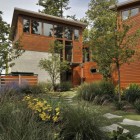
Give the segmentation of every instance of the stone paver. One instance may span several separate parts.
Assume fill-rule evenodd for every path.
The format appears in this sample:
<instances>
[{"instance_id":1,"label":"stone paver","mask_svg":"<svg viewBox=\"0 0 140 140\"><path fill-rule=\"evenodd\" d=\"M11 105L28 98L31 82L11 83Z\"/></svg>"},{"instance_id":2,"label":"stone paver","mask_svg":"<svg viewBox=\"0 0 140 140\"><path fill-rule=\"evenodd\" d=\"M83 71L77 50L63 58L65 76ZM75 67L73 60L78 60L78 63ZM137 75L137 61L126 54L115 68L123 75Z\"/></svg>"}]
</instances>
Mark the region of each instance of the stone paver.
<instances>
[{"instance_id":1,"label":"stone paver","mask_svg":"<svg viewBox=\"0 0 140 140\"><path fill-rule=\"evenodd\" d=\"M113 124L108 126L102 127L103 132L104 131L107 132L112 132L113 130L117 130L118 126L119 127L123 128L119 125L117 124ZM125 129L124 128L123 133L126 133L130 131L126 129Z\"/></svg>"},{"instance_id":2,"label":"stone paver","mask_svg":"<svg viewBox=\"0 0 140 140\"><path fill-rule=\"evenodd\" d=\"M139 134L135 136L138 140L139 137L140 140L140 134Z\"/></svg>"},{"instance_id":3,"label":"stone paver","mask_svg":"<svg viewBox=\"0 0 140 140\"><path fill-rule=\"evenodd\" d=\"M105 117L109 119L118 118L122 118L122 116L115 115L110 113L107 113L103 115Z\"/></svg>"},{"instance_id":4,"label":"stone paver","mask_svg":"<svg viewBox=\"0 0 140 140\"><path fill-rule=\"evenodd\" d=\"M128 119L124 119L123 122L119 123L125 125L131 125L135 126L140 127L140 121L137 121Z\"/></svg>"}]
</instances>

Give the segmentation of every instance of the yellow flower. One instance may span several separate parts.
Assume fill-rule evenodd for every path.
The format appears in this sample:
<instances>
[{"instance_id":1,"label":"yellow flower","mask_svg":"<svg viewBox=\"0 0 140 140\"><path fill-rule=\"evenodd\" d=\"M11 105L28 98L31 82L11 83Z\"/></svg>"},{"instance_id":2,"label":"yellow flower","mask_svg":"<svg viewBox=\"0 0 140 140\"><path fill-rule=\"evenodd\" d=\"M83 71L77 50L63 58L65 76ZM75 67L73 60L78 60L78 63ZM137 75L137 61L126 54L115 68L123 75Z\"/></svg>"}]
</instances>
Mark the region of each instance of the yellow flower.
<instances>
[{"instance_id":1,"label":"yellow flower","mask_svg":"<svg viewBox=\"0 0 140 140\"><path fill-rule=\"evenodd\" d=\"M57 112L56 115L57 116L61 113L59 112Z\"/></svg>"},{"instance_id":2,"label":"yellow flower","mask_svg":"<svg viewBox=\"0 0 140 140\"><path fill-rule=\"evenodd\" d=\"M44 112L40 113L39 115L42 120L49 120L50 118L51 117Z\"/></svg>"},{"instance_id":3,"label":"yellow flower","mask_svg":"<svg viewBox=\"0 0 140 140\"><path fill-rule=\"evenodd\" d=\"M57 116L53 116L53 121L56 122L58 121L58 117Z\"/></svg>"},{"instance_id":4,"label":"yellow flower","mask_svg":"<svg viewBox=\"0 0 140 140\"><path fill-rule=\"evenodd\" d=\"M36 106L43 107L45 105L40 101L38 102L37 102Z\"/></svg>"},{"instance_id":5,"label":"yellow flower","mask_svg":"<svg viewBox=\"0 0 140 140\"><path fill-rule=\"evenodd\" d=\"M58 108L55 108L55 111L58 112L60 111L60 108L56 107Z\"/></svg>"}]
</instances>

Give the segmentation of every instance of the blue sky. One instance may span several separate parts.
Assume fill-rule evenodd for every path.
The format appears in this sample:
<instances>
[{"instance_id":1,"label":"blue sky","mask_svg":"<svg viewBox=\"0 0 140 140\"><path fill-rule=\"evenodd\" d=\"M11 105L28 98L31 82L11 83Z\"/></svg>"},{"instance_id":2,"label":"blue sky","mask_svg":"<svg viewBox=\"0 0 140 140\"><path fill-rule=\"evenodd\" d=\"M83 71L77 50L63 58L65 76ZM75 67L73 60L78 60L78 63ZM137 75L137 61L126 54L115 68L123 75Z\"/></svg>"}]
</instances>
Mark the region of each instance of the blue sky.
<instances>
[{"instance_id":1,"label":"blue sky","mask_svg":"<svg viewBox=\"0 0 140 140\"><path fill-rule=\"evenodd\" d=\"M14 9L14 7L22 8L25 9L35 11L39 11L37 10L42 8L38 6L35 4L39 1L37 0L0 0L0 11L4 12L3 13L3 19L10 24L11 22ZM66 14L72 15L76 14L76 17L81 18L85 16L85 12L86 12L88 8L88 2L89 4L90 0L70 0L70 4L68 5L72 8L70 10L66 12ZM123 2L126 0L119 0L119 2Z\"/></svg>"}]
</instances>

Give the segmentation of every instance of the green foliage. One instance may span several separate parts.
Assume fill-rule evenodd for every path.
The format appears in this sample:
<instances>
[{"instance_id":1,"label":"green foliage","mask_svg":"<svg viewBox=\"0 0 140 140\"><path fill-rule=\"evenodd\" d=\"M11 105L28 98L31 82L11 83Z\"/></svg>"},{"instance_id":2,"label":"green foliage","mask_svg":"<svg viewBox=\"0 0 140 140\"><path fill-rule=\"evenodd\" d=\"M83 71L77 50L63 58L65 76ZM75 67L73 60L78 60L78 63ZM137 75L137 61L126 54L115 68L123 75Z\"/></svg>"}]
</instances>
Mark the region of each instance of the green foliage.
<instances>
[{"instance_id":1,"label":"green foliage","mask_svg":"<svg viewBox=\"0 0 140 140\"><path fill-rule=\"evenodd\" d=\"M134 104L134 106L137 112L140 113L140 99L137 99Z\"/></svg>"},{"instance_id":2,"label":"green foliage","mask_svg":"<svg viewBox=\"0 0 140 140\"><path fill-rule=\"evenodd\" d=\"M69 0L39 0L37 4L38 5L43 7L44 9L41 11L40 12L51 15L61 17L63 17L64 10L67 10L71 8L69 6L68 8Z\"/></svg>"},{"instance_id":3,"label":"green foliage","mask_svg":"<svg viewBox=\"0 0 140 140\"><path fill-rule=\"evenodd\" d=\"M128 88L124 90L125 99L129 102L133 104L137 99L140 99L140 86L136 84L130 84Z\"/></svg>"},{"instance_id":4,"label":"green foliage","mask_svg":"<svg viewBox=\"0 0 140 140\"><path fill-rule=\"evenodd\" d=\"M75 107L66 106L63 108L62 117L63 123L62 128L60 134L60 139L65 140L99 140L103 139L105 140L106 136L105 135L100 129L102 117L98 114L94 112L92 112L86 109L87 108L79 107L75 108Z\"/></svg>"},{"instance_id":5,"label":"green foliage","mask_svg":"<svg viewBox=\"0 0 140 140\"><path fill-rule=\"evenodd\" d=\"M134 138L132 134L130 132L124 133L123 132L124 129L119 127L118 126L117 131L113 131L113 132L110 136L110 140L134 140Z\"/></svg>"},{"instance_id":6,"label":"green foliage","mask_svg":"<svg viewBox=\"0 0 140 140\"><path fill-rule=\"evenodd\" d=\"M72 87L72 86L71 82L64 82L60 83L59 87L61 91L69 91Z\"/></svg>"},{"instance_id":7,"label":"green foliage","mask_svg":"<svg viewBox=\"0 0 140 140\"><path fill-rule=\"evenodd\" d=\"M19 57L24 51L23 52L22 47L20 43L20 39L16 41L12 44L12 42L9 38L11 33L12 33L12 29L11 31L9 24L7 24L4 20L3 22L2 15L1 17L2 12L0 12L0 74L2 70L5 69L6 69L6 73L8 73L8 67L11 67L15 64L11 61Z\"/></svg>"},{"instance_id":8,"label":"green foliage","mask_svg":"<svg viewBox=\"0 0 140 140\"><path fill-rule=\"evenodd\" d=\"M126 105L126 102L124 101L119 101L121 102L115 101L114 104L117 110L123 110L125 105Z\"/></svg>"},{"instance_id":9,"label":"green foliage","mask_svg":"<svg viewBox=\"0 0 140 140\"><path fill-rule=\"evenodd\" d=\"M62 45L59 41L55 41L52 45L50 51L49 50L50 54L50 55L49 59L41 59L39 63L39 67L47 71L51 79L51 81L54 91L55 89L55 85L56 87L57 80L60 80L60 73L62 73L69 69L69 66L67 61L61 60L60 56L61 56Z\"/></svg>"},{"instance_id":10,"label":"green foliage","mask_svg":"<svg viewBox=\"0 0 140 140\"><path fill-rule=\"evenodd\" d=\"M125 63L129 63L130 62L132 57L135 53L137 49L136 48L139 38L140 34L139 31L134 32L130 34L128 34L131 30L133 26L132 25L133 23L126 24L125 22L117 22L117 13L116 9L112 10L109 9L109 5L110 6L117 3L117 1L115 0L91 0L87 14L91 23L92 26L90 34L90 40L91 46L93 50L93 60L97 62L100 71L106 79L110 78L113 70L117 70L118 78L118 83L119 87L118 91L119 95L119 101L121 101L120 86L120 66Z\"/></svg>"},{"instance_id":11,"label":"green foliage","mask_svg":"<svg viewBox=\"0 0 140 140\"><path fill-rule=\"evenodd\" d=\"M105 81L99 81L101 82L88 83L90 84L85 83L83 84L79 87L77 93L78 91L78 97L88 101L95 101L95 103L97 103L101 104L108 100L108 101L112 99L114 95L114 86L111 82Z\"/></svg>"},{"instance_id":12,"label":"green foliage","mask_svg":"<svg viewBox=\"0 0 140 140\"><path fill-rule=\"evenodd\" d=\"M38 85L41 87L44 92L45 93L50 92L52 89L52 84L49 82L40 82Z\"/></svg>"}]
</instances>

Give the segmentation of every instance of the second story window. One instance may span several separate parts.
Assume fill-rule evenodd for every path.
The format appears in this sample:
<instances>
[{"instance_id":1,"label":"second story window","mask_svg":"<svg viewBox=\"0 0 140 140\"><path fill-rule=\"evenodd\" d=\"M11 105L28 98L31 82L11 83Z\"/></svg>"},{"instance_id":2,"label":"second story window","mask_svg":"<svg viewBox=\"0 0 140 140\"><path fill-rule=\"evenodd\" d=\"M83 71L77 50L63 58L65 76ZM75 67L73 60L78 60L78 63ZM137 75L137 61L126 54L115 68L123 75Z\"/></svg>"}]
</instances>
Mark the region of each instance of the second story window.
<instances>
[{"instance_id":1,"label":"second story window","mask_svg":"<svg viewBox=\"0 0 140 140\"><path fill-rule=\"evenodd\" d=\"M127 9L129 10L122 11L122 20L125 20L129 18L130 17L134 16L139 13L139 8L133 8L131 9Z\"/></svg>"},{"instance_id":2,"label":"second story window","mask_svg":"<svg viewBox=\"0 0 140 140\"><path fill-rule=\"evenodd\" d=\"M63 26L59 25L55 25L54 28L54 36L57 38L63 38Z\"/></svg>"},{"instance_id":3,"label":"second story window","mask_svg":"<svg viewBox=\"0 0 140 140\"><path fill-rule=\"evenodd\" d=\"M23 32L28 33L30 32L30 20L28 19L23 19Z\"/></svg>"},{"instance_id":4,"label":"second story window","mask_svg":"<svg viewBox=\"0 0 140 140\"><path fill-rule=\"evenodd\" d=\"M72 36L73 32L72 28L68 27L65 27L65 38L69 40L72 40Z\"/></svg>"},{"instance_id":5,"label":"second story window","mask_svg":"<svg viewBox=\"0 0 140 140\"><path fill-rule=\"evenodd\" d=\"M131 9L130 14L130 16L134 16L139 13L139 8L133 8L135 9Z\"/></svg>"},{"instance_id":6,"label":"second story window","mask_svg":"<svg viewBox=\"0 0 140 140\"><path fill-rule=\"evenodd\" d=\"M37 22L39 21L32 20L31 27L31 33L34 34L38 34L38 35L42 34L42 22Z\"/></svg>"},{"instance_id":7,"label":"second story window","mask_svg":"<svg viewBox=\"0 0 140 140\"><path fill-rule=\"evenodd\" d=\"M46 36L52 37L53 35L53 25L52 24L44 23L43 22L44 34Z\"/></svg>"},{"instance_id":8,"label":"second story window","mask_svg":"<svg viewBox=\"0 0 140 140\"><path fill-rule=\"evenodd\" d=\"M74 40L79 40L79 30L75 29L74 32Z\"/></svg>"}]
</instances>

